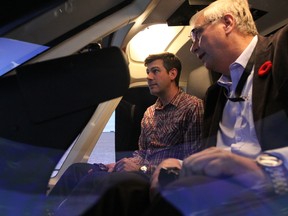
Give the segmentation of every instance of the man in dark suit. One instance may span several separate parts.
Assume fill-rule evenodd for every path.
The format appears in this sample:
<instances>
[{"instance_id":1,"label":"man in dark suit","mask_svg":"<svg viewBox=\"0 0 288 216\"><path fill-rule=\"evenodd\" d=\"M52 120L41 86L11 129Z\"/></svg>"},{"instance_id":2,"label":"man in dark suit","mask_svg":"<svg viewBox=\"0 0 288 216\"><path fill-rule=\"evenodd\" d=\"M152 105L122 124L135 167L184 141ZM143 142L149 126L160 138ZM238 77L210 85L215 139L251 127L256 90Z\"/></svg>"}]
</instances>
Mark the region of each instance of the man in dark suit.
<instances>
[{"instance_id":1,"label":"man in dark suit","mask_svg":"<svg viewBox=\"0 0 288 216\"><path fill-rule=\"evenodd\" d=\"M167 206L174 206L174 214L191 215L196 212L211 215L229 213L250 214L260 213L268 214L275 213L283 214L286 210L282 208L288 193L288 96L288 26L284 27L270 37L263 37L259 35L249 9L248 2L244 0L217 0L192 17L191 22L192 28L191 35L192 45L190 51L198 57L209 70L222 74L219 80L208 89L205 101L203 140L208 148L187 158L182 163L174 159L163 161L155 171L152 182L152 189L157 190L159 185L158 180L159 172L162 167L176 167L180 169L180 179L162 191L153 204L148 213L150 215L173 211Z\"/></svg>"}]
</instances>

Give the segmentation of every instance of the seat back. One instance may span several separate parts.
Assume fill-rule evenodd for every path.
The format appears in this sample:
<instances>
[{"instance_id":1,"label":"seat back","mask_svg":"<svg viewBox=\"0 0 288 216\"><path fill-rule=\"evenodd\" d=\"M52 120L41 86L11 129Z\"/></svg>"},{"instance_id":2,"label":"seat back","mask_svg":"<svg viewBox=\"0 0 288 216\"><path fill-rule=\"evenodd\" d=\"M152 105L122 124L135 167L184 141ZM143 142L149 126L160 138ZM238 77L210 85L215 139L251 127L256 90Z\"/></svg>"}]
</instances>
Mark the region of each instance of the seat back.
<instances>
[{"instance_id":1,"label":"seat back","mask_svg":"<svg viewBox=\"0 0 288 216\"><path fill-rule=\"evenodd\" d=\"M116 117L115 126L116 124L115 133L115 141L116 161L124 157L131 157L133 152L134 151L139 149L138 142L139 137L141 132L141 121L143 117L144 113L148 107L155 103L157 97L152 95L151 94L148 87L134 87L129 89L123 97L121 101L116 110Z\"/></svg>"},{"instance_id":2,"label":"seat back","mask_svg":"<svg viewBox=\"0 0 288 216\"><path fill-rule=\"evenodd\" d=\"M186 92L192 95L196 96L201 99L204 99L206 92L206 91L213 81L212 80L211 74L206 67L202 66L194 70L189 74L187 82L187 87Z\"/></svg>"}]
</instances>

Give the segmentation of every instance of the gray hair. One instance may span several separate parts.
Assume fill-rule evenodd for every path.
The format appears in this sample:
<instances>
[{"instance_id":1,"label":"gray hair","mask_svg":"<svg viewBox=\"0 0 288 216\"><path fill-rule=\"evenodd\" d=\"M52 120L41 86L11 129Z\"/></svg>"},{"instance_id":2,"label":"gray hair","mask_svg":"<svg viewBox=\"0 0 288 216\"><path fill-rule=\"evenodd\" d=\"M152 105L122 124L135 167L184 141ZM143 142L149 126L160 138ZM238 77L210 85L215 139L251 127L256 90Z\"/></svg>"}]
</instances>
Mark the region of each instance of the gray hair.
<instances>
[{"instance_id":1,"label":"gray hair","mask_svg":"<svg viewBox=\"0 0 288 216\"><path fill-rule=\"evenodd\" d=\"M235 22L238 29L241 33L250 35L250 34L254 36L254 35L258 34L258 32L249 7L248 0L217 0L199 12L197 13L192 17L191 22L192 23L202 14L206 22L218 20L226 14L231 14L235 18Z\"/></svg>"}]
</instances>

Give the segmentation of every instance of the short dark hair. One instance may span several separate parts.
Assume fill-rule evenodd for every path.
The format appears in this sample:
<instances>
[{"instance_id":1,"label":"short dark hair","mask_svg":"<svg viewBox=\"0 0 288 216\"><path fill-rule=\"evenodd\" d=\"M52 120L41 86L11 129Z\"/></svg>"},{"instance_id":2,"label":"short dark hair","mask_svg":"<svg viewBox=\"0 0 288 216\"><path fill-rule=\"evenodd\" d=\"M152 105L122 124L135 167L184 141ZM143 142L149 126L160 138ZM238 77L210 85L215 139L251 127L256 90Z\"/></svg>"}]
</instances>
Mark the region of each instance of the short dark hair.
<instances>
[{"instance_id":1,"label":"short dark hair","mask_svg":"<svg viewBox=\"0 0 288 216\"><path fill-rule=\"evenodd\" d=\"M145 59L144 64L146 66L150 63L156 60L161 59L163 60L163 64L166 70L169 71L174 68L176 68L177 72L177 75L175 79L176 85L179 86L179 82L182 68L182 65L180 60L177 56L172 53L166 52L162 53L156 54L151 54Z\"/></svg>"}]
</instances>

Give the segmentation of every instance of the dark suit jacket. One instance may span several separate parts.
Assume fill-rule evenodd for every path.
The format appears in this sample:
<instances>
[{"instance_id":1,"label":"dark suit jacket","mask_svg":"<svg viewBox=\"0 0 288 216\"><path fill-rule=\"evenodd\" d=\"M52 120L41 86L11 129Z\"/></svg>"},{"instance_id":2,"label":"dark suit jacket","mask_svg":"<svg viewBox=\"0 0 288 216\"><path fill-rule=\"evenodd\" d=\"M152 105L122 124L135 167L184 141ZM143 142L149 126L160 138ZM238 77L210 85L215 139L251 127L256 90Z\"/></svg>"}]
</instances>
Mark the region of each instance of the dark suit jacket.
<instances>
[{"instance_id":1,"label":"dark suit jacket","mask_svg":"<svg viewBox=\"0 0 288 216\"><path fill-rule=\"evenodd\" d=\"M255 127L257 136L260 144L263 150L278 148L288 146L288 63L288 24L270 37L263 37L259 35L256 47L255 67L254 71L252 97L252 108ZM216 145L217 132L219 128L219 123L221 120L224 106L227 100L224 95L224 88L214 83L207 91L205 102L204 127L203 136L206 143L207 147ZM272 61L272 68L269 73L263 76L258 76L258 69L267 61Z\"/></svg>"}]
</instances>

